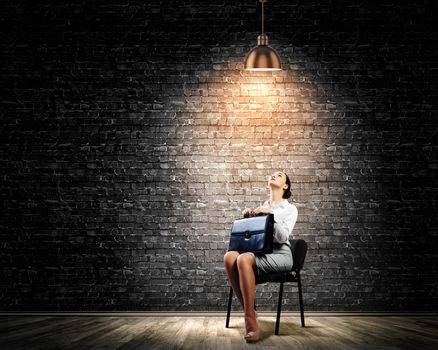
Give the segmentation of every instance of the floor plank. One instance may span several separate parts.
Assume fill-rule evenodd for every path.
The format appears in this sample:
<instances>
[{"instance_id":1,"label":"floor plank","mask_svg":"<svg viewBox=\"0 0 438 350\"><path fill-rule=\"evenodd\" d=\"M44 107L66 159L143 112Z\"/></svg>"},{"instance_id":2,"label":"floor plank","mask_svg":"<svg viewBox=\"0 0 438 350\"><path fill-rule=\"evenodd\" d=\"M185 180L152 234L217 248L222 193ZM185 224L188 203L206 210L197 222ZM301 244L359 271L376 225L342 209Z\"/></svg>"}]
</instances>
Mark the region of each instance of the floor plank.
<instances>
[{"instance_id":1,"label":"floor plank","mask_svg":"<svg viewBox=\"0 0 438 350\"><path fill-rule=\"evenodd\" d=\"M274 336L275 324L275 317L261 314L258 319L261 332L260 342L247 345L243 338L244 332L244 324L243 317L235 315L230 319L230 328L225 328L225 317L211 316L125 316L0 316L0 348L17 350L26 349L80 349L121 350L144 349L158 350L165 349L214 349L221 350L244 349L315 349L319 350L332 349L347 350L352 349L405 350L430 349L438 349L438 318L433 316L306 316L306 327L302 328L298 317L282 316L279 336Z\"/></svg>"}]
</instances>

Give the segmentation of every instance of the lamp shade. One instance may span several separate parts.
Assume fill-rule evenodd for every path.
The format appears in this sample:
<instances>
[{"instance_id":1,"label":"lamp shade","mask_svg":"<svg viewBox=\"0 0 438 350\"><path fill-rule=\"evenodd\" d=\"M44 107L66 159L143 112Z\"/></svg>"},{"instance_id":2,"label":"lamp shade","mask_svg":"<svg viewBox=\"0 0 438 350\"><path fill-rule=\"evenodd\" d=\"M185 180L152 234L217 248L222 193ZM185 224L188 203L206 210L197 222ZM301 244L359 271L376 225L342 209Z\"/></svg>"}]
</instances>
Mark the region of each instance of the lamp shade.
<instances>
[{"instance_id":1,"label":"lamp shade","mask_svg":"<svg viewBox=\"0 0 438 350\"><path fill-rule=\"evenodd\" d=\"M277 70L281 70L281 61L279 56L273 48L268 45L268 39L266 35L263 34L258 36L258 46L254 47L247 55L245 59L244 68L247 70L268 71Z\"/></svg>"}]
</instances>

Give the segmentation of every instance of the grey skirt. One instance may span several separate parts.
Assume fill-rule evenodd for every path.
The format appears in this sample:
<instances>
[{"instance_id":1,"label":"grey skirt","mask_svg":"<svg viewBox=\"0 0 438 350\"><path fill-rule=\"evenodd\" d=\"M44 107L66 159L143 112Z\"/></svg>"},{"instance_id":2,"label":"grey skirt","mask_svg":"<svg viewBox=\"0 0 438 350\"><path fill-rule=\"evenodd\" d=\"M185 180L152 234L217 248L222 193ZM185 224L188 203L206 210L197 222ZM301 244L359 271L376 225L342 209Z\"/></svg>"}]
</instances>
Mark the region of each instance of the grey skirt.
<instances>
[{"instance_id":1,"label":"grey skirt","mask_svg":"<svg viewBox=\"0 0 438 350\"><path fill-rule=\"evenodd\" d=\"M274 243L273 248L273 252L269 254L252 253L255 259L255 263L254 270L256 276L260 276L266 274L277 273L282 272L286 272L291 270L293 265L293 260L292 253L290 247L286 244L282 244Z\"/></svg>"}]
</instances>

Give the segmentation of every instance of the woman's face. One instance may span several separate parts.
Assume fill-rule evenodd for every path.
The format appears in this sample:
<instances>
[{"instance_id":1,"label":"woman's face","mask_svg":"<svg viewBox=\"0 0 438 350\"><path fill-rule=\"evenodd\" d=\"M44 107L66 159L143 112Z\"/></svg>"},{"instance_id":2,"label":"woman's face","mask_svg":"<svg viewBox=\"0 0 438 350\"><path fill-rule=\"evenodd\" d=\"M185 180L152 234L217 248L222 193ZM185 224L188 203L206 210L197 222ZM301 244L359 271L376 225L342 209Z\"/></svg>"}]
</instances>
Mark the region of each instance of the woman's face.
<instances>
[{"instance_id":1,"label":"woman's face","mask_svg":"<svg viewBox=\"0 0 438 350\"><path fill-rule=\"evenodd\" d=\"M268 181L268 186L270 187L274 186L275 187L280 188L284 190L288 188L288 186L286 183L286 177L285 173L278 171L280 172L275 172L269 176Z\"/></svg>"}]
</instances>

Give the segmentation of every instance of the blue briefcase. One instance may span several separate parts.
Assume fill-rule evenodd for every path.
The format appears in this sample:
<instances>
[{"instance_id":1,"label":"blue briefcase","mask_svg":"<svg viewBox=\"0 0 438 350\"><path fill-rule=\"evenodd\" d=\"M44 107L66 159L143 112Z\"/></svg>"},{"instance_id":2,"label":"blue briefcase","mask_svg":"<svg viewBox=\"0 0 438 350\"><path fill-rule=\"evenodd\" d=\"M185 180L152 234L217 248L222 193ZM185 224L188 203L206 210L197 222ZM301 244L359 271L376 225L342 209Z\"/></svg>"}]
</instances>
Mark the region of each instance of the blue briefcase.
<instances>
[{"instance_id":1,"label":"blue briefcase","mask_svg":"<svg viewBox=\"0 0 438 350\"><path fill-rule=\"evenodd\" d=\"M261 253L268 254L273 252L273 238L274 218L274 214L263 214L262 215L246 218L236 219L232 225L228 251L230 251Z\"/></svg>"}]
</instances>

